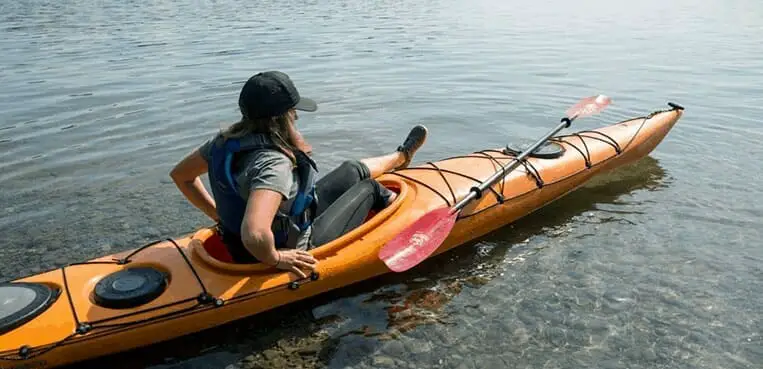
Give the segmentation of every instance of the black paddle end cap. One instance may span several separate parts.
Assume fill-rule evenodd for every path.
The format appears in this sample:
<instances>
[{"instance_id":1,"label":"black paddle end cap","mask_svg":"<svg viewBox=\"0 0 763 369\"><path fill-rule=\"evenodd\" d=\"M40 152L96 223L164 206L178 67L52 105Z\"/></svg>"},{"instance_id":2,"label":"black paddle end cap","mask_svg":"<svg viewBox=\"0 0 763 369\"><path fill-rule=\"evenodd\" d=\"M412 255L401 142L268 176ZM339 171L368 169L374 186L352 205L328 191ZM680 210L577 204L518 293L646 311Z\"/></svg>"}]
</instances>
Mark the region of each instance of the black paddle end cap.
<instances>
[{"instance_id":1,"label":"black paddle end cap","mask_svg":"<svg viewBox=\"0 0 763 369\"><path fill-rule=\"evenodd\" d=\"M678 104L672 102L668 102L667 105L668 105L674 109L679 110L684 110L684 107Z\"/></svg>"}]
</instances>

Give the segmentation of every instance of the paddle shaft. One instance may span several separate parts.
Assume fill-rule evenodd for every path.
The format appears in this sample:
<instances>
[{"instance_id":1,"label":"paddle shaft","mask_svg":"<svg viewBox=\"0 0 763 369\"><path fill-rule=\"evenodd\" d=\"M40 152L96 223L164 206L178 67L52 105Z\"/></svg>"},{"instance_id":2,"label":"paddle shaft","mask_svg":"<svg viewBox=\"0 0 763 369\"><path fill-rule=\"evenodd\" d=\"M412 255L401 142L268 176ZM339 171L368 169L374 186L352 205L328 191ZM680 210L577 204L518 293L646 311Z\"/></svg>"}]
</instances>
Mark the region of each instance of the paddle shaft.
<instances>
[{"instance_id":1,"label":"paddle shaft","mask_svg":"<svg viewBox=\"0 0 763 369\"><path fill-rule=\"evenodd\" d=\"M570 126L573 120L577 119L577 114L571 118L562 118L561 123L532 146L518 155L514 161L508 166L497 172L478 186L473 187L468 195L463 199L453 206L452 212L456 212L462 210L470 201L476 198L480 198L484 190L493 185L499 180L519 166L525 158L548 140L552 136L562 129Z\"/></svg>"}]
</instances>

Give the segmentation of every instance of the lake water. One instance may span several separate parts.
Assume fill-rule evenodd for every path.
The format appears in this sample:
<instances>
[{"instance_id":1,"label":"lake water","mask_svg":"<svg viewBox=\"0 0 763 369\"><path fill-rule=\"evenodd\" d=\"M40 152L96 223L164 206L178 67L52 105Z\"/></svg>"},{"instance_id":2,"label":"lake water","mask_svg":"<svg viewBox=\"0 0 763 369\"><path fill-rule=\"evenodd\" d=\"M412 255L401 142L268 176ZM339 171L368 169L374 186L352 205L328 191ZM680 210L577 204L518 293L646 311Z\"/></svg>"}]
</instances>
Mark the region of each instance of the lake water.
<instances>
[{"instance_id":1,"label":"lake water","mask_svg":"<svg viewBox=\"0 0 763 369\"><path fill-rule=\"evenodd\" d=\"M396 148L412 125L423 121L430 129L430 138L415 160L421 162L539 137L556 124L566 108L580 98L604 92L615 104L601 115L575 122L574 129L589 129L663 108L668 100L686 106L685 115L664 142L644 161L606 176L512 226L425 263L406 273L389 275L233 324L131 353L89 363L90 367L139 368L373 367L448 368L763 368L763 188L761 184L763 85L763 2L750 0L521 2L514 0L233 1L229 0L126 1L104 0L19 0L0 2L0 235L0 278L7 280L188 232L209 222L183 199L167 176L176 161L219 129L237 119L237 95L242 82L258 71L277 68L291 75L303 95L316 98L321 110L300 116L299 127L314 146L322 168L331 168L345 159L382 154Z\"/></svg>"}]
</instances>

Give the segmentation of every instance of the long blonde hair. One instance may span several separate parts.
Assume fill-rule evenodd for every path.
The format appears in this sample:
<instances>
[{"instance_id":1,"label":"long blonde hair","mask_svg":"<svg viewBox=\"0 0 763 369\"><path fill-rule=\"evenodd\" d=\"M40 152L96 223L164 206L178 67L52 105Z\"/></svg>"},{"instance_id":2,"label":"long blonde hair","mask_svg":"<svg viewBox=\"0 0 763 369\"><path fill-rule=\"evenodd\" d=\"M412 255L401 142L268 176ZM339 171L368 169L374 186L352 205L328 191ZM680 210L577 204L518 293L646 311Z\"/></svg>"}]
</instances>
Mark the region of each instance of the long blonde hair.
<instances>
[{"instance_id":1,"label":"long blonde hair","mask_svg":"<svg viewBox=\"0 0 763 369\"><path fill-rule=\"evenodd\" d=\"M312 147L304 139L291 122L287 112L277 116L251 119L246 117L235 123L226 129L221 134L224 139L239 138L251 134L266 134L272 141L272 142L288 155L294 163L296 160L294 151L302 151L308 154L312 153Z\"/></svg>"}]
</instances>

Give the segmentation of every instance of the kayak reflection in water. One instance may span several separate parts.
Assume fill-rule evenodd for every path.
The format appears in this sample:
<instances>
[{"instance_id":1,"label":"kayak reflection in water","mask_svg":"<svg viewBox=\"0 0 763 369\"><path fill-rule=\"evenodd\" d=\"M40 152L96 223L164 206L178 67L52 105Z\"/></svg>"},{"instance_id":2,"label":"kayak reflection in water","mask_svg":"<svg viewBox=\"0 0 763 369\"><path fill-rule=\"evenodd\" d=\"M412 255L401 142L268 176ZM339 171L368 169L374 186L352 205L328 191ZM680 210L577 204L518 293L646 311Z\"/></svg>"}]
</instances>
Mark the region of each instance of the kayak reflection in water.
<instances>
[{"instance_id":1,"label":"kayak reflection in water","mask_svg":"<svg viewBox=\"0 0 763 369\"><path fill-rule=\"evenodd\" d=\"M317 110L317 102L300 96L289 76L276 70L255 74L243 86L238 99L242 119L216 135L186 156L172 169L170 176L187 199L217 223L222 239L234 261L238 263L262 263L306 277L302 269L315 270L317 262L307 250L324 244L341 236L363 223L370 211L380 211L395 199L396 194L373 179L386 171L407 167L415 153L425 141L428 130L420 125L413 127L406 139L394 152L383 156L358 160L348 160L318 180L316 166L310 157L311 147L296 129L297 110L312 112ZM212 195L207 192L200 178L204 172L208 173Z\"/></svg>"}]
</instances>

